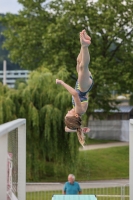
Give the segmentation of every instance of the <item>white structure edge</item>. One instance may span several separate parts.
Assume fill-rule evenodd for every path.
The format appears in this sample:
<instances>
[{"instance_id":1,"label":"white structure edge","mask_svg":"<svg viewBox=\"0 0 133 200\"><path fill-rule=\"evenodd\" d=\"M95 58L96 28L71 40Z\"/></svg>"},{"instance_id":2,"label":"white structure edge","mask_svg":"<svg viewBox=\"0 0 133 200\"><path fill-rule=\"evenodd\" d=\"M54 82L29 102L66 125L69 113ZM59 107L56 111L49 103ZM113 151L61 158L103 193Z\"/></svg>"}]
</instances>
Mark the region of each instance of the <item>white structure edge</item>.
<instances>
[{"instance_id":1,"label":"white structure edge","mask_svg":"<svg viewBox=\"0 0 133 200\"><path fill-rule=\"evenodd\" d=\"M129 188L130 200L133 200L133 119L130 119L129 124Z\"/></svg>"},{"instance_id":2,"label":"white structure edge","mask_svg":"<svg viewBox=\"0 0 133 200\"><path fill-rule=\"evenodd\" d=\"M18 128L18 199L21 200L26 200L26 119L18 119L13 121L0 125L0 162L1 160L0 169L0 199L5 200L7 200L7 162L8 144L8 133L12 131L17 128Z\"/></svg>"}]
</instances>

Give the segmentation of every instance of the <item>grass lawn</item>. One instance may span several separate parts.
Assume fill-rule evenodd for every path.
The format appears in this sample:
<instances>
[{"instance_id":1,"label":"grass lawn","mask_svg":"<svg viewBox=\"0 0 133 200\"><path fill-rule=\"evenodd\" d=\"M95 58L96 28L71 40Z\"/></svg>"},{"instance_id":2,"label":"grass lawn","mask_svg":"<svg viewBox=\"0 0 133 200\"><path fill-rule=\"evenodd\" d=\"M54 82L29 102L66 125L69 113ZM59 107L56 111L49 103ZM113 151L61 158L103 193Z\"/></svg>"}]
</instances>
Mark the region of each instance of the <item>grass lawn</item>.
<instances>
[{"instance_id":1,"label":"grass lawn","mask_svg":"<svg viewBox=\"0 0 133 200\"><path fill-rule=\"evenodd\" d=\"M51 172L51 168L49 164L47 167L47 172L45 178L45 180L41 180L38 182L65 182L67 179L68 173L74 173L77 181L101 180L116 179L122 179L129 178L129 146L118 146L120 147L115 147L100 149L93 150L79 151L79 158L77 162L76 169L77 173L71 171L67 173L65 173L63 169L59 165L56 172L56 176L52 175Z\"/></svg>"},{"instance_id":2,"label":"grass lawn","mask_svg":"<svg viewBox=\"0 0 133 200\"><path fill-rule=\"evenodd\" d=\"M79 152L79 157L77 169L76 180L79 181L100 180L120 179L129 178L129 146L121 146L117 147L113 147L104 149L89 150ZM97 196L98 200L108 199L113 200L121 200L121 187L116 187L118 188L107 188L103 192L103 188L96 188L96 192L95 193L93 188L86 189L83 189L83 194L94 194L94 192ZM62 194L62 191L41 191L37 192L28 192L26 195L26 200L51 200L53 194ZM126 187L124 199L129 200L129 187ZM67 180L67 179L66 175L62 176L60 180L58 180L58 181L63 182ZM56 182L57 180L56 177L52 177L52 182ZM89 143L93 144L97 144L96 143L95 141L89 141ZM101 141L97 141L97 143L102 143ZM107 143L111 141L104 141L104 143L106 142ZM49 179L44 181L46 182L50 180ZM60 175L60 169L58 169L59 173ZM72 173L74 172L69 172Z\"/></svg>"},{"instance_id":3,"label":"grass lawn","mask_svg":"<svg viewBox=\"0 0 133 200\"><path fill-rule=\"evenodd\" d=\"M85 143L86 145L97 144L103 144L107 143L105 144L110 143L116 143L117 141L117 143L121 141L113 140L102 140L87 138L86 136Z\"/></svg>"},{"instance_id":4,"label":"grass lawn","mask_svg":"<svg viewBox=\"0 0 133 200\"><path fill-rule=\"evenodd\" d=\"M129 176L129 146L122 146L118 147L113 147L105 149L89 150L85 151L81 151L79 156L78 167L77 179L81 181L82 180L98 180L117 179L128 178Z\"/></svg>"}]
</instances>

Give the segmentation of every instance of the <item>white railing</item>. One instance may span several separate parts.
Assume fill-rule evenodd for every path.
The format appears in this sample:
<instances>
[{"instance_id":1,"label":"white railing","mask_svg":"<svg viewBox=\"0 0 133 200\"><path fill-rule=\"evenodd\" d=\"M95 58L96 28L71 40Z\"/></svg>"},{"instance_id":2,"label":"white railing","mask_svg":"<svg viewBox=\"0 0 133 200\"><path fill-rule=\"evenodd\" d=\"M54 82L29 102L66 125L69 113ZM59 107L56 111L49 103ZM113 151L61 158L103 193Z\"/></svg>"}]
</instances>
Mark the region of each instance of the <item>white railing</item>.
<instances>
[{"instance_id":1,"label":"white railing","mask_svg":"<svg viewBox=\"0 0 133 200\"><path fill-rule=\"evenodd\" d=\"M82 189L82 195L96 195L97 199L98 200L129 200L129 180L118 180L114 181L95 181L83 182L79 182L80 185ZM41 200L52 200L52 196L55 195L61 195L63 189L64 183L27 183L26 186L26 200L38 199Z\"/></svg>"},{"instance_id":2,"label":"white railing","mask_svg":"<svg viewBox=\"0 0 133 200\"><path fill-rule=\"evenodd\" d=\"M79 182L80 185L82 189L82 195L89 195L91 194L96 195L97 199L100 200L129 200L129 180L116 180L116 182L114 181L97 181L83 182ZM41 200L52 200L52 196L55 195L61 195L63 189L64 183L27 183L26 186L26 200L38 199Z\"/></svg>"},{"instance_id":3,"label":"white railing","mask_svg":"<svg viewBox=\"0 0 133 200\"><path fill-rule=\"evenodd\" d=\"M0 125L0 166L0 200L7 200L7 196L8 190L7 186L8 184L7 179L8 181L8 174L9 172L9 177L11 181L11 174L9 169L8 168L8 137L11 132L17 129L18 139L17 143L18 145L18 153L17 151L18 159L18 184L17 196L19 200L25 200L26 198L26 120L24 119L18 119L13 121ZM12 194L12 200L14 195L15 194ZM10 186L9 191L11 188Z\"/></svg>"}]
</instances>

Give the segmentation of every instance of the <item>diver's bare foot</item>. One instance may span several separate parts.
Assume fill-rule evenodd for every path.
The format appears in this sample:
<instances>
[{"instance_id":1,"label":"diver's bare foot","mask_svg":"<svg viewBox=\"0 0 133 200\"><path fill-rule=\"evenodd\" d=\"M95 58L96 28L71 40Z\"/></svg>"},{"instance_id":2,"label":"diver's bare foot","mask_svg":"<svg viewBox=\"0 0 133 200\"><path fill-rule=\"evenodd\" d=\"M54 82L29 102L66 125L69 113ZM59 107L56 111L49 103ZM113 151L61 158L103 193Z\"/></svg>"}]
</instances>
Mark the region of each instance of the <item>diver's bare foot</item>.
<instances>
[{"instance_id":1,"label":"diver's bare foot","mask_svg":"<svg viewBox=\"0 0 133 200\"><path fill-rule=\"evenodd\" d=\"M90 132L90 128L88 127L82 127L82 129L81 127L82 131L84 134Z\"/></svg>"},{"instance_id":2,"label":"diver's bare foot","mask_svg":"<svg viewBox=\"0 0 133 200\"><path fill-rule=\"evenodd\" d=\"M84 46L88 47L91 43L91 41L86 39L85 38L83 32L80 32L80 42L83 47L86 47Z\"/></svg>"},{"instance_id":3,"label":"diver's bare foot","mask_svg":"<svg viewBox=\"0 0 133 200\"><path fill-rule=\"evenodd\" d=\"M86 33L86 30L82 30L82 32L84 36L85 39L87 40L91 40L91 37L87 35L89 34Z\"/></svg>"},{"instance_id":4,"label":"diver's bare foot","mask_svg":"<svg viewBox=\"0 0 133 200\"><path fill-rule=\"evenodd\" d=\"M62 80L56 79L56 84L61 84L62 82Z\"/></svg>"}]
</instances>

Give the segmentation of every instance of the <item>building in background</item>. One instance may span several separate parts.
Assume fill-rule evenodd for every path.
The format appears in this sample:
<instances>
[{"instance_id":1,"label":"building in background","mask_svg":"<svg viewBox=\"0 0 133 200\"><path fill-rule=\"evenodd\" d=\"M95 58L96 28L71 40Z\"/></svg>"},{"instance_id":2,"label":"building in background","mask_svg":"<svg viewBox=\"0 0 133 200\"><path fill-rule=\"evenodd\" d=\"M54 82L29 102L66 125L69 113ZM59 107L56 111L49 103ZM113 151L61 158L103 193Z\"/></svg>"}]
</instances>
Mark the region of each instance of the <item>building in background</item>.
<instances>
[{"instance_id":1,"label":"building in background","mask_svg":"<svg viewBox=\"0 0 133 200\"><path fill-rule=\"evenodd\" d=\"M117 109L115 110L111 110L109 114L105 113L103 109L95 110L94 111L95 114L97 114L97 119L93 117L93 114L91 117L88 122L88 127L89 127L91 131L87 134L89 138L93 139L108 140L121 141L125 142L129 142L129 120L132 119L133 119L133 106L126 105L123 106L117 106Z\"/></svg>"},{"instance_id":2,"label":"building in background","mask_svg":"<svg viewBox=\"0 0 133 200\"><path fill-rule=\"evenodd\" d=\"M21 79L25 80L26 81L27 81L30 71L28 70L6 70L6 72L4 76L4 72L2 69L0 72L0 80L3 84L4 79L6 84L7 85L11 88L14 88L16 80Z\"/></svg>"}]
</instances>

